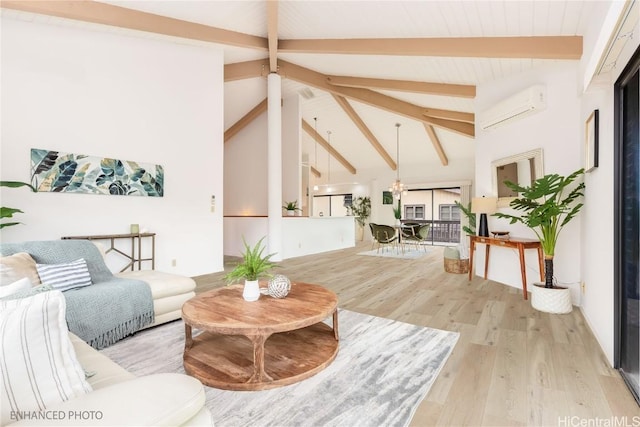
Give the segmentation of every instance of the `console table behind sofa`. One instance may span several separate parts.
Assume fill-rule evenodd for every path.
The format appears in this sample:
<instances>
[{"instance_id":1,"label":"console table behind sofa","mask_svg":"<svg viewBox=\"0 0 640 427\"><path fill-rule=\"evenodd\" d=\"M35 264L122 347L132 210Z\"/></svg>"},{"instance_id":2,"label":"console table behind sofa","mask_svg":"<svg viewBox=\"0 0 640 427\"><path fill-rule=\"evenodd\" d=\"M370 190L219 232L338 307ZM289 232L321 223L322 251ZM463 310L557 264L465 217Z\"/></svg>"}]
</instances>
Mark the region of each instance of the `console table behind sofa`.
<instances>
[{"instance_id":1,"label":"console table behind sofa","mask_svg":"<svg viewBox=\"0 0 640 427\"><path fill-rule=\"evenodd\" d=\"M155 233L137 233L133 234L123 234L101 235L75 236L65 236L60 239L67 240L71 239L76 240L110 240L110 246L106 251L106 253L113 251L123 256L129 260L129 263L119 271L123 272L130 268L133 272L136 262L138 265L138 270L142 270L142 261L151 261L151 269L155 270ZM131 252L127 253L115 247L115 240L119 239L131 239ZM147 258L142 258L142 238L148 238L151 237L151 256Z\"/></svg>"}]
</instances>

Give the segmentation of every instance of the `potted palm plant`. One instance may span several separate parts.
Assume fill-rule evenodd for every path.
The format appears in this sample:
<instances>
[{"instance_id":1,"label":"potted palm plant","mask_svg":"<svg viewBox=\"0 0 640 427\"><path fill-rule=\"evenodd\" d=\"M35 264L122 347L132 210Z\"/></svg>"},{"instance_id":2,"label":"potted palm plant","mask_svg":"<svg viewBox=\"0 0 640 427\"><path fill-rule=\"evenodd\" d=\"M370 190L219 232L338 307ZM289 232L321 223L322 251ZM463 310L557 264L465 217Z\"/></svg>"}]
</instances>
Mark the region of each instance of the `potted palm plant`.
<instances>
[{"instance_id":1,"label":"potted palm plant","mask_svg":"<svg viewBox=\"0 0 640 427\"><path fill-rule=\"evenodd\" d=\"M553 313L569 313L572 309L571 298L569 289L555 285L553 280L555 248L562 228L574 218L582 208L583 204L578 202L579 198L584 196L585 183L571 184L585 172L582 168L565 177L555 174L548 174L534 181L530 187L524 187L506 180L505 185L521 195L510 203L511 208L523 212L519 216L499 212L493 215L502 218L509 219L512 224L519 222L532 229L540 241L544 253L545 265L545 284L536 284L532 290L532 306L538 310Z\"/></svg>"},{"instance_id":2,"label":"potted palm plant","mask_svg":"<svg viewBox=\"0 0 640 427\"><path fill-rule=\"evenodd\" d=\"M350 213L354 216L358 225L358 239L362 242L364 235L364 228L365 224L371 213L371 202L369 196L359 196L354 200L352 204L349 208Z\"/></svg>"},{"instance_id":3,"label":"potted palm plant","mask_svg":"<svg viewBox=\"0 0 640 427\"><path fill-rule=\"evenodd\" d=\"M300 211L302 210L298 207L298 203L296 199L295 201L289 202L285 202L285 205L283 205L283 209L287 210L287 215L290 216L294 216L296 212L296 211Z\"/></svg>"},{"instance_id":4,"label":"potted palm plant","mask_svg":"<svg viewBox=\"0 0 640 427\"><path fill-rule=\"evenodd\" d=\"M0 181L0 186L12 188L16 188L25 186L30 188L34 192L38 191L31 184L23 182L15 181ZM13 218L13 215L17 213L25 213L21 210L16 208L12 208L1 206L0 209L0 219ZM4 222L0 223L0 229L5 227L12 226L20 224L20 222L13 221L11 222Z\"/></svg>"},{"instance_id":5,"label":"potted palm plant","mask_svg":"<svg viewBox=\"0 0 640 427\"><path fill-rule=\"evenodd\" d=\"M261 245L265 237L262 237L252 249L243 237L243 243L246 251L242 254L242 260L232 271L225 275L228 284L236 283L244 278L244 282L243 298L247 301L254 301L258 300L260 296L259 283L260 278L269 276L268 272L275 266L270 260L274 253L262 256L265 248Z\"/></svg>"}]
</instances>

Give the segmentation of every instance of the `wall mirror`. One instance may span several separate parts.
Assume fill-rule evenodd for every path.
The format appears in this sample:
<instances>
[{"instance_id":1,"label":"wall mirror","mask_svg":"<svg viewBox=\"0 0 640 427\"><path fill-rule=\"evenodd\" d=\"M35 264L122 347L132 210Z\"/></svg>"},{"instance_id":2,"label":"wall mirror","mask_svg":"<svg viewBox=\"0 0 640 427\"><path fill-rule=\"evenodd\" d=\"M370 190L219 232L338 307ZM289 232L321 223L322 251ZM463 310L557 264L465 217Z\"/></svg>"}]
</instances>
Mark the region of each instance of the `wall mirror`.
<instances>
[{"instance_id":1,"label":"wall mirror","mask_svg":"<svg viewBox=\"0 0 640 427\"><path fill-rule=\"evenodd\" d=\"M492 176L493 194L498 197L498 207L506 207L518 195L503 184L505 180L516 182L522 186L528 186L537 179L543 176L543 163L542 148L541 148L499 159L492 162Z\"/></svg>"}]
</instances>

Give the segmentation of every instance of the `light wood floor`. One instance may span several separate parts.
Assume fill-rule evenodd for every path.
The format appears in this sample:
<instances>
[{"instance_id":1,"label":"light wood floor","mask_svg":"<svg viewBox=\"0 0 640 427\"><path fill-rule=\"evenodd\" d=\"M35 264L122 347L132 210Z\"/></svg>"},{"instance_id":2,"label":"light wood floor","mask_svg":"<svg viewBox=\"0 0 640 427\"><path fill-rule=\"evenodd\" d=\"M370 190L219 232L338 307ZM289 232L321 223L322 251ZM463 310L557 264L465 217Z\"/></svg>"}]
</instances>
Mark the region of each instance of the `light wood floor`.
<instances>
[{"instance_id":1,"label":"light wood floor","mask_svg":"<svg viewBox=\"0 0 640 427\"><path fill-rule=\"evenodd\" d=\"M469 283L466 275L444 273L442 247L430 247L428 255L416 260L403 260L377 257L357 256L358 252L370 249L370 243L361 242L354 248L285 260L276 271L294 280L325 285L338 294L341 308L419 325L459 332L460 338L453 352L429 393L419 407L412 421L412 426L449 425L515 426L520 425L551 426L608 425L615 424L578 424L584 420L596 418L610 420L614 417L626 417L626 425L639 425L640 410L617 371L611 368L579 310L567 315L550 315L533 310L528 301L523 300L521 290L477 277ZM224 285L223 272L195 278L200 292Z\"/></svg>"}]
</instances>

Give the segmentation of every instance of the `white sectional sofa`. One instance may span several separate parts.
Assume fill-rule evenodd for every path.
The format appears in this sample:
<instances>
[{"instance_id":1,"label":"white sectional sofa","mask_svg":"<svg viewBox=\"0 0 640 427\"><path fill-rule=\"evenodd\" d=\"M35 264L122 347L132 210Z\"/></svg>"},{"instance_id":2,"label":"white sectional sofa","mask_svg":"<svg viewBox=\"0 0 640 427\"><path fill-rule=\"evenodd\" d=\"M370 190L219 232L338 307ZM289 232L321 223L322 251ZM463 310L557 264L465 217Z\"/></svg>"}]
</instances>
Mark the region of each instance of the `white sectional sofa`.
<instances>
[{"instance_id":1,"label":"white sectional sofa","mask_svg":"<svg viewBox=\"0 0 640 427\"><path fill-rule=\"evenodd\" d=\"M183 374L167 373L136 377L68 331L65 319L65 298L60 291L53 290L11 300L0 298L0 346L11 351L5 352L0 361L0 368L3 373L0 412L1 426L212 426L213 422L209 411L205 406L205 395L203 386L197 379Z\"/></svg>"},{"instance_id":2,"label":"white sectional sofa","mask_svg":"<svg viewBox=\"0 0 640 427\"><path fill-rule=\"evenodd\" d=\"M184 276L152 270L142 270L138 271L128 271L115 274L116 277L141 280L149 285L153 299L154 315L154 322L146 327L150 327L181 318L182 306L187 300L195 296L196 283L191 277Z\"/></svg>"},{"instance_id":3,"label":"white sectional sofa","mask_svg":"<svg viewBox=\"0 0 640 427\"><path fill-rule=\"evenodd\" d=\"M195 295L195 281L189 277L152 270L129 271L113 275L104 262L104 250L87 240L54 240L0 244L0 252L2 264L21 271L23 276L30 277L34 286L40 284L36 263L49 265L70 263L80 258L85 259L92 285L69 290L64 292L67 302L67 321L72 332L97 349L103 348L139 330L181 318L181 309L184 302Z\"/></svg>"}]
</instances>

